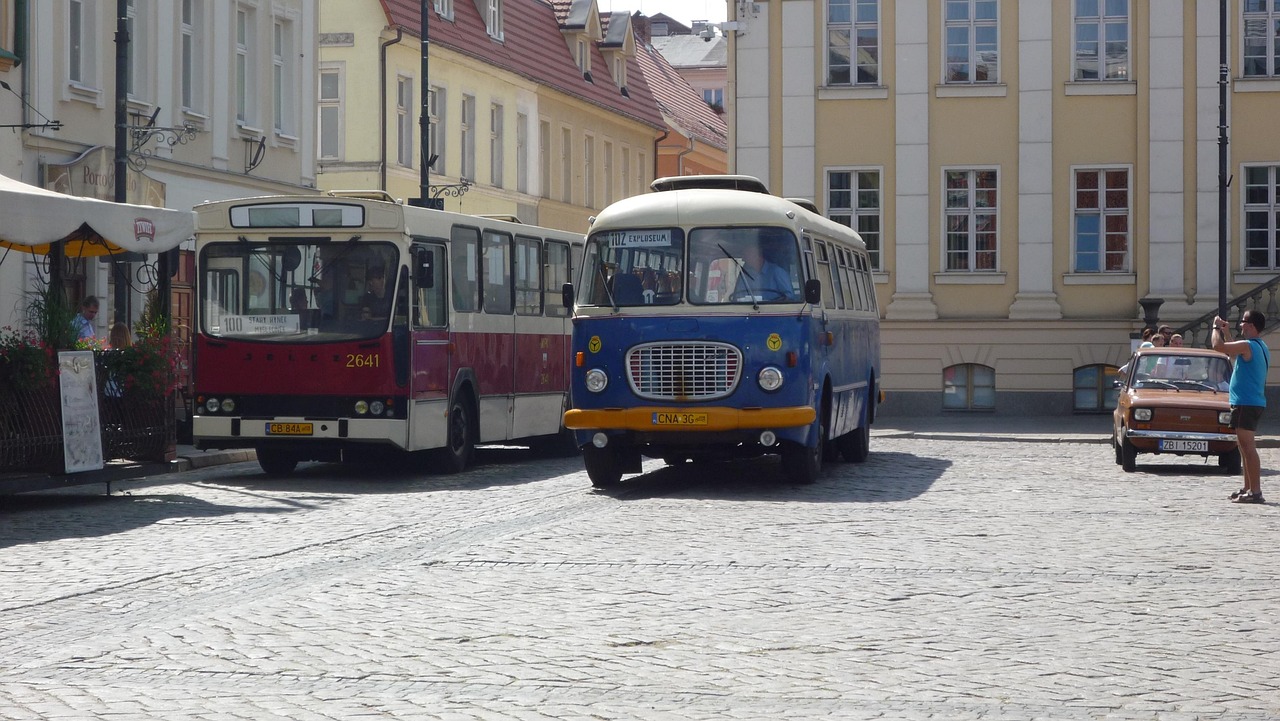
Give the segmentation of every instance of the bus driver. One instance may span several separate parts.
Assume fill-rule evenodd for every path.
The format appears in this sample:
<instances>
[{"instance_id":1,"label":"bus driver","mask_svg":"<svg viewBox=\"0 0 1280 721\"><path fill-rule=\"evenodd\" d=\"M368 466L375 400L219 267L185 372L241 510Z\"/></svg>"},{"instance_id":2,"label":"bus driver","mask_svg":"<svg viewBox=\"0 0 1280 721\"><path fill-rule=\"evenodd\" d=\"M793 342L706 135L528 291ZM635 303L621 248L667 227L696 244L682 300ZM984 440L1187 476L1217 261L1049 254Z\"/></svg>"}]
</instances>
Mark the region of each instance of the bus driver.
<instances>
[{"instance_id":1,"label":"bus driver","mask_svg":"<svg viewBox=\"0 0 1280 721\"><path fill-rule=\"evenodd\" d=\"M781 267L765 258L758 240L750 240L743 251L743 262L732 299L740 300L758 297L762 300L796 300L789 273Z\"/></svg>"}]
</instances>

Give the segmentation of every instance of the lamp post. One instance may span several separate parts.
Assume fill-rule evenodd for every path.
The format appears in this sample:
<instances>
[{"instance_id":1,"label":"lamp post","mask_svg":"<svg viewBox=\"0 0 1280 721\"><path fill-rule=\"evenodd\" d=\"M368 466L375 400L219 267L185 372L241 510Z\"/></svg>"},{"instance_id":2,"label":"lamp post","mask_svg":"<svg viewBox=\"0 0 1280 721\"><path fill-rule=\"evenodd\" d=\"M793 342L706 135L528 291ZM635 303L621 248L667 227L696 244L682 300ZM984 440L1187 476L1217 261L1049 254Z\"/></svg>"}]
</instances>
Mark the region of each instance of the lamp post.
<instances>
[{"instance_id":1,"label":"lamp post","mask_svg":"<svg viewBox=\"0 0 1280 721\"><path fill-rule=\"evenodd\" d=\"M421 77L420 142L420 180L419 197L410 199L409 204L421 207L440 207L442 202L431 197L430 168L429 158L432 150L429 146L430 133L429 98L430 91L429 68L429 15L433 10L433 0L422 0L420 13L421 45L420 73Z\"/></svg>"},{"instance_id":2,"label":"lamp post","mask_svg":"<svg viewBox=\"0 0 1280 721\"><path fill-rule=\"evenodd\" d=\"M113 200L118 203L127 202L128 143L128 48L130 41L128 26L128 0L116 0L115 113L114 184ZM113 322L128 322L128 272L124 262L117 260L111 264L116 275L112 306L114 311Z\"/></svg>"},{"instance_id":3,"label":"lamp post","mask_svg":"<svg viewBox=\"0 0 1280 721\"><path fill-rule=\"evenodd\" d=\"M1228 315L1227 298L1228 266L1227 212L1228 160L1227 89L1229 80L1227 60L1227 0L1219 0L1219 126L1218 153L1219 165L1218 208L1218 276L1219 283L1218 302L1218 316L1225 319Z\"/></svg>"}]
</instances>

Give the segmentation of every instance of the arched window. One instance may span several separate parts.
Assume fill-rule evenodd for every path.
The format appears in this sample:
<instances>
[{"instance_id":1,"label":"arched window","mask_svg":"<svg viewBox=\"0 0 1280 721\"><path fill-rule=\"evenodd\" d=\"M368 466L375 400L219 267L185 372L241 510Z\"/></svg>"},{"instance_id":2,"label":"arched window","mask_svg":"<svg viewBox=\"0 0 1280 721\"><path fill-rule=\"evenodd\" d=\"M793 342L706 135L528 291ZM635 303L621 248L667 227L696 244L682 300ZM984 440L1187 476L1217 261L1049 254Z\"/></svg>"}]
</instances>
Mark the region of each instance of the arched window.
<instances>
[{"instance_id":1,"label":"arched window","mask_svg":"<svg viewBox=\"0 0 1280 721\"><path fill-rule=\"evenodd\" d=\"M943 369L943 410L992 410L995 405L995 376L993 368L978 364L959 364Z\"/></svg>"},{"instance_id":2,"label":"arched window","mask_svg":"<svg viewBox=\"0 0 1280 721\"><path fill-rule=\"evenodd\" d=\"M1118 367L1102 364L1095 364L1075 369L1073 373L1073 410L1078 411L1092 411L1099 412L1112 410L1116 407L1119 390L1114 386L1114 381L1118 379Z\"/></svg>"}]
</instances>

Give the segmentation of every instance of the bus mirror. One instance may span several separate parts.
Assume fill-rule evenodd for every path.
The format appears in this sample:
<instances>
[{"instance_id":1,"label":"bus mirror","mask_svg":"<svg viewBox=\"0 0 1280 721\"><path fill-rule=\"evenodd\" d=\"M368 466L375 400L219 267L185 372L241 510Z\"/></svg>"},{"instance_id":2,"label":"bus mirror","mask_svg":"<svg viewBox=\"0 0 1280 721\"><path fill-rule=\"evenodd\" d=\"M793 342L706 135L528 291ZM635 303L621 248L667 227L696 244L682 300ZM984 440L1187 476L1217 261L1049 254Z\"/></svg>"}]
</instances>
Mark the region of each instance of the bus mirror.
<instances>
[{"instance_id":1,"label":"bus mirror","mask_svg":"<svg viewBox=\"0 0 1280 721\"><path fill-rule=\"evenodd\" d=\"M565 308L572 309L574 304L574 290L571 283L564 283L562 286L562 302Z\"/></svg>"},{"instance_id":2,"label":"bus mirror","mask_svg":"<svg viewBox=\"0 0 1280 721\"><path fill-rule=\"evenodd\" d=\"M805 301L812 305L818 305L821 301L821 281L815 278L806 281L804 287Z\"/></svg>"},{"instance_id":3,"label":"bus mirror","mask_svg":"<svg viewBox=\"0 0 1280 721\"><path fill-rule=\"evenodd\" d=\"M416 285L420 288L432 288L434 284L433 254L430 250L424 249L418 249L415 255L416 270L415 277Z\"/></svg>"}]
</instances>

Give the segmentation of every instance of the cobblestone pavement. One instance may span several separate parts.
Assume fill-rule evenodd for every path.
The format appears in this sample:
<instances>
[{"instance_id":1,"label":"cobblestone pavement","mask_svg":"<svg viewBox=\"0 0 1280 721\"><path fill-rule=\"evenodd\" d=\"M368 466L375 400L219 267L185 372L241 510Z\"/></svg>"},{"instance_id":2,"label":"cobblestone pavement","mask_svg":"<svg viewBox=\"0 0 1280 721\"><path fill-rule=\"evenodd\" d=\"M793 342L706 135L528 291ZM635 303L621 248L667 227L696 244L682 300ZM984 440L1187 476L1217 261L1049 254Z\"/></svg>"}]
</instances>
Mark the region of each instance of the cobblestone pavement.
<instances>
[{"instance_id":1,"label":"cobblestone pavement","mask_svg":"<svg viewBox=\"0 0 1280 721\"><path fill-rule=\"evenodd\" d=\"M803 488L786 484L775 461L671 468L647 462L647 474L609 492L592 491L577 459L530 461L520 450L485 451L480 467L458 477L313 464L286 481L270 481L245 462L117 486L112 497L59 491L0 500L0 719L50 719L522 719L1272 719L1280 717L1280 640L1274 615L1280 595L1279 505L1239 506L1225 500L1239 482L1198 461L1142 457L1139 474L1122 473L1107 446L1096 443L983 442L880 436L867 463L831 465L821 483ZM1263 468L1280 469L1280 450L1263 449ZM1268 471L1263 484L1280 502L1280 483Z\"/></svg>"}]
</instances>

